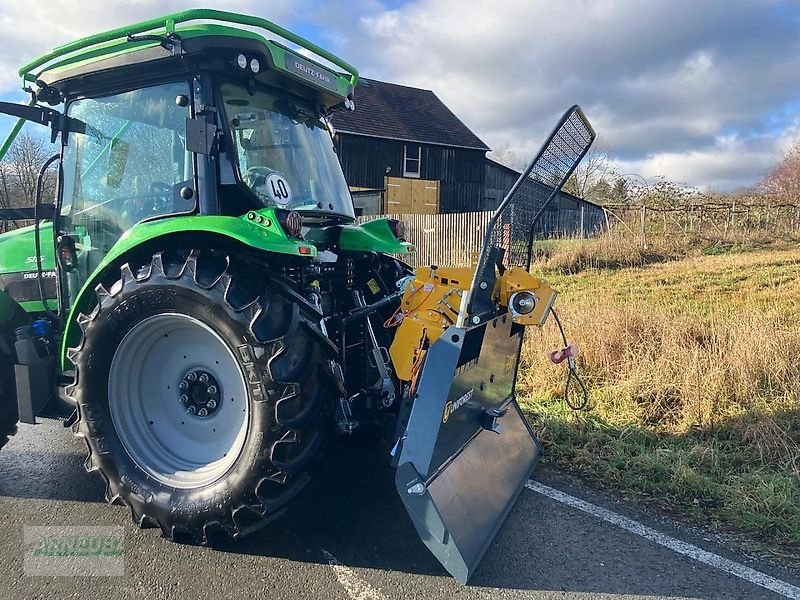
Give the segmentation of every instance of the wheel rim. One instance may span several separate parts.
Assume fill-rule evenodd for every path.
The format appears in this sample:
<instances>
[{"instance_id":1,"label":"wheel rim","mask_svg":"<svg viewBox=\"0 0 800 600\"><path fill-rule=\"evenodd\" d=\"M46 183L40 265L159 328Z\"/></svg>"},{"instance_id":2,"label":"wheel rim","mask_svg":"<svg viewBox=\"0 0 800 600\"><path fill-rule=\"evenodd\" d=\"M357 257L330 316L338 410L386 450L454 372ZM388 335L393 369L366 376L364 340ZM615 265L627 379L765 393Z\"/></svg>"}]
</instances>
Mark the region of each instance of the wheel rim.
<instances>
[{"instance_id":1,"label":"wheel rim","mask_svg":"<svg viewBox=\"0 0 800 600\"><path fill-rule=\"evenodd\" d=\"M178 314L163 314L150 317L137 324L125 336L112 357L108 386L110 413L116 432L130 458L144 471L159 481L177 488L194 488L209 484L223 476L236 461L243 449L250 415L244 375L230 347L206 324L190 316ZM208 385L216 388L216 394L202 394L192 387L201 374L206 374ZM198 407L209 406L208 400L217 400L217 405L200 417Z\"/></svg>"}]
</instances>

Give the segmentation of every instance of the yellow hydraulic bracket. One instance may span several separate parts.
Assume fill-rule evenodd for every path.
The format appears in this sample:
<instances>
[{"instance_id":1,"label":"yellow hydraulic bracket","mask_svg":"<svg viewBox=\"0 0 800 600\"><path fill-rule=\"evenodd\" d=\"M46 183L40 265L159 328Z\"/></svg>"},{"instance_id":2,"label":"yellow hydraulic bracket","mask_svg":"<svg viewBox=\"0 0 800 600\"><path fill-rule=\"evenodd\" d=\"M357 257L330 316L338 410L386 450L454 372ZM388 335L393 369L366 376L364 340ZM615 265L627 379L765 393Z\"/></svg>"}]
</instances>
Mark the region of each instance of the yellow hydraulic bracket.
<instances>
[{"instance_id":1,"label":"yellow hydraulic bracket","mask_svg":"<svg viewBox=\"0 0 800 600\"><path fill-rule=\"evenodd\" d=\"M438 339L447 328L456 323L462 300L466 297L474 275L475 267L466 268L422 267L415 270L415 278L407 285L397 312L386 323L387 327L398 326L397 331L389 352L395 372L401 380L410 381L414 379L416 369L420 366L427 347ZM498 279L493 292L493 299L498 306L507 307L512 316L513 321L522 325L543 325L557 294L544 280L533 276L524 269L515 267L506 270Z\"/></svg>"},{"instance_id":2,"label":"yellow hydraulic bracket","mask_svg":"<svg viewBox=\"0 0 800 600\"><path fill-rule=\"evenodd\" d=\"M522 268L518 267L513 267L506 270L502 276L498 279L493 296L496 302L503 306L508 307L512 315L513 321L525 325L535 325L542 326L547 319L557 294L545 280L535 277Z\"/></svg>"}]
</instances>

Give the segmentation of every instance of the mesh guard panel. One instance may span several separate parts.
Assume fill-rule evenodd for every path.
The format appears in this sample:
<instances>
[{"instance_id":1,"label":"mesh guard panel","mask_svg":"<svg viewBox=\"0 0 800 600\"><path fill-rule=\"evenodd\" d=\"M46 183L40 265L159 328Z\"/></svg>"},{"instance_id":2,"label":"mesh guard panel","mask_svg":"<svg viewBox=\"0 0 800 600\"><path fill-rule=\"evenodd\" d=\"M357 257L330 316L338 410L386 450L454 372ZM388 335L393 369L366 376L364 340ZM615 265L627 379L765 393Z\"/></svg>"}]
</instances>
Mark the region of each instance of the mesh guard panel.
<instances>
[{"instance_id":1,"label":"mesh guard panel","mask_svg":"<svg viewBox=\"0 0 800 600\"><path fill-rule=\"evenodd\" d=\"M533 235L537 221L588 151L596 135L580 107L574 105L562 117L535 157L505 197L491 219L480 255L471 288L468 312L471 316L491 308L491 293L495 279L495 263L502 256L503 265L529 267L530 263ZM481 289L481 282L488 284Z\"/></svg>"}]
</instances>

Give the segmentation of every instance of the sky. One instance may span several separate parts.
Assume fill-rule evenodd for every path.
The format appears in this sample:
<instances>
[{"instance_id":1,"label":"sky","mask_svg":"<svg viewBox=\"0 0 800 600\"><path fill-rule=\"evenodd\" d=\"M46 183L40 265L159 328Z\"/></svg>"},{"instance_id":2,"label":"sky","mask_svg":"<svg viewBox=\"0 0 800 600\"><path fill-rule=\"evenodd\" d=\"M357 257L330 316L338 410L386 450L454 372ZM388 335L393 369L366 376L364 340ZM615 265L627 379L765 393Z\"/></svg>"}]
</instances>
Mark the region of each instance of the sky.
<instances>
[{"instance_id":1,"label":"sky","mask_svg":"<svg viewBox=\"0 0 800 600\"><path fill-rule=\"evenodd\" d=\"M530 158L561 113L574 103L582 106L612 158L618 173L664 178L708 190L730 191L754 185L800 137L800 2L794 0L498 0L205 0L203 6L262 16L299 33L358 67L362 76L433 90L491 149L510 149L521 163ZM197 5L183 0L50 0L46 3L22 3L17 0L0 0L0 100L25 101L15 70L27 60L74 38ZM0 116L0 134L10 128L11 120Z\"/></svg>"}]
</instances>

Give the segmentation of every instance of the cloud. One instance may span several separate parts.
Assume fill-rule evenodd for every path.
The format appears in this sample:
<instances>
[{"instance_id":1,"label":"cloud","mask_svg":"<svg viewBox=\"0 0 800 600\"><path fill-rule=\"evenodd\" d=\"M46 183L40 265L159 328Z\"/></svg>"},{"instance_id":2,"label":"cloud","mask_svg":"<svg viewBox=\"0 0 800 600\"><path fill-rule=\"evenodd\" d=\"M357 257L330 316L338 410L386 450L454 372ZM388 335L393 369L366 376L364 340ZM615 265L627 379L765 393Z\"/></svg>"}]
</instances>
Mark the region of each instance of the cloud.
<instances>
[{"instance_id":1,"label":"cloud","mask_svg":"<svg viewBox=\"0 0 800 600\"><path fill-rule=\"evenodd\" d=\"M531 156L558 116L573 103L581 104L619 163L696 185L728 188L753 182L777 159L787 136L798 134L793 118L800 103L796 74L800 71L800 7L781 0L558 0L347 0L274 0L265 5L254 0L218 0L206 3L213 7L260 15L302 32L360 68L362 75L431 89L491 147L509 146L518 155ZM22 4L12 0L0 0L0 35L4 41L0 65L0 90L9 91L19 84L14 74L20 64L56 45L84 35L191 6L193 0L123 0L102 3L73 0L52 0L45 5Z\"/></svg>"},{"instance_id":2,"label":"cloud","mask_svg":"<svg viewBox=\"0 0 800 600\"><path fill-rule=\"evenodd\" d=\"M510 145L518 153L532 154L559 114L573 103L581 103L618 160L642 164L649 155L655 168L671 169L666 177L689 177L689 184L728 186L756 178L777 155L761 137L782 134L791 127L790 119L775 119L785 105L799 99L795 73L800 72L800 33L797 8L775 0L724 1L720 0L615 0L507 1L415 0L391 11L369 0L358 4L363 15L344 38L339 31L349 26L340 14L335 43L348 60L363 66L367 75L432 89L490 146ZM709 173L690 165L704 164ZM752 164L740 159L742 155L753 158Z\"/></svg>"},{"instance_id":3,"label":"cloud","mask_svg":"<svg viewBox=\"0 0 800 600\"><path fill-rule=\"evenodd\" d=\"M630 161L615 161L616 172L637 174L649 180L662 177L679 182L702 182L701 188L716 190L733 190L752 187L756 180L767 173L781 156L800 138L800 119L796 119L781 134L773 136L764 135L747 138L737 135L725 135L717 137L711 145L682 152L670 152L652 153L643 158Z\"/></svg>"}]
</instances>

